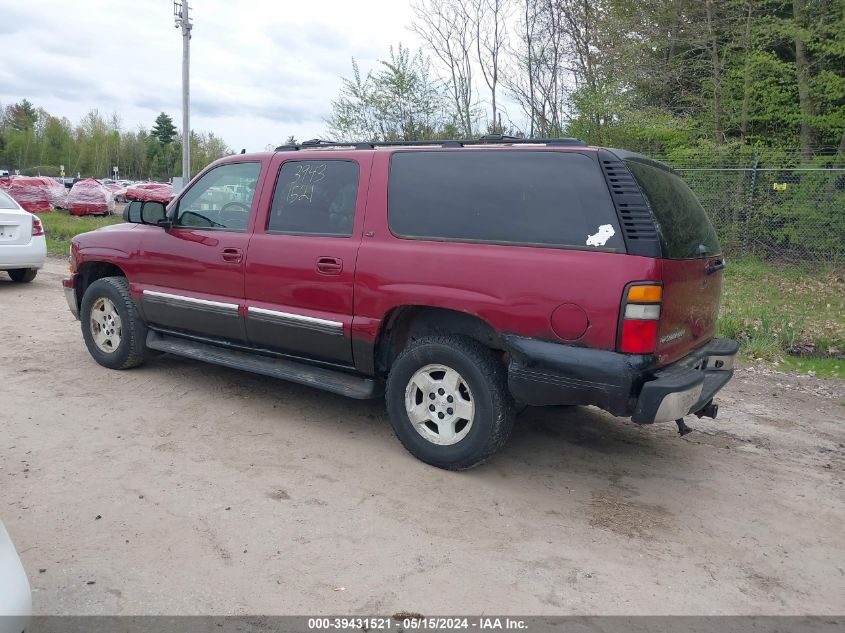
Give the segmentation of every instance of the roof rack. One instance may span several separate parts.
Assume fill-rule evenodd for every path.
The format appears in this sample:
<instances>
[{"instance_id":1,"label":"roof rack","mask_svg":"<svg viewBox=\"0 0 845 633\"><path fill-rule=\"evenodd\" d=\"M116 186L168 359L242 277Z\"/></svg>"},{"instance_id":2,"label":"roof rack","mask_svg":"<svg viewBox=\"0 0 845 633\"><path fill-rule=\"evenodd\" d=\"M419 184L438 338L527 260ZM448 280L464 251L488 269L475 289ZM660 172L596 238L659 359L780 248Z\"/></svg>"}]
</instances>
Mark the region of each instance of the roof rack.
<instances>
[{"instance_id":1,"label":"roof rack","mask_svg":"<svg viewBox=\"0 0 845 633\"><path fill-rule=\"evenodd\" d=\"M320 139L313 139L297 144L282 145L275 148L275 151L294 151L318 148L324 148L341 147L357 149L373 149L377 147L437 146L455 148L491 144L536 145L565 145L586 146L585 142L580 139L566 137L560 138L545 138L527 139L498 134L489 134L475 140L434 140L412 141L360 142L353 142L331 141Z\"/></svg>"}]
</instances>

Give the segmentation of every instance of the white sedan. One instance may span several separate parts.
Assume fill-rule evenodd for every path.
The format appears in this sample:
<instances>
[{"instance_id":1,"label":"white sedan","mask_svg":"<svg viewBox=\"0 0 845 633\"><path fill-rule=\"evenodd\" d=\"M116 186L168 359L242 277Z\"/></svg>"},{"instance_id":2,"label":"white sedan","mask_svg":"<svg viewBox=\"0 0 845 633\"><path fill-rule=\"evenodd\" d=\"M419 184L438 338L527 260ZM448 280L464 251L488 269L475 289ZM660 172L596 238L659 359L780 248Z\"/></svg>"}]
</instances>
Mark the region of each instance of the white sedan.
<instances>
[{"instance_id":1,"label":"white sedan","mask_svg":"<svg viewBox=\"0 0 845 633\"><path fill-rule=\"evenodd\" d=\"M28 580L20 560L8 534L0 521L0 633L20 633L27 628L32 611L31 591Z\"/></svg>"},{"instance_id":2,"label":"white sedan","mask_svg":"<svg viewBox=\"0 0 845 633\"><path fill-rule=\"evenodd\" d=\"M32 281L36 276L38 270L44 266L46 255L46 243L43 225L37 216L26 211L10 196L0 189L0 271L5 270L13 281L23 283Z\"/></svg>"}]
</instances>

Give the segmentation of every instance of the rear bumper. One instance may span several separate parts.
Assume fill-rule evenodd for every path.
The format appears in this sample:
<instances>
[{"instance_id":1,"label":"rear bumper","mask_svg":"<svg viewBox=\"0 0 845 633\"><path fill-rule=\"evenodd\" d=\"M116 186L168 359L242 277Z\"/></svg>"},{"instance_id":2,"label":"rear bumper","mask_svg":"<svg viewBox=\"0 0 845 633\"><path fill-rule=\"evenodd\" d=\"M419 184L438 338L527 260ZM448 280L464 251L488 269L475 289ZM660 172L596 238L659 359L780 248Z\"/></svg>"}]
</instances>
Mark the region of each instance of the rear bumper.
<instances>
[{"instance_id":1,"label":"rear bumper","mask_svg":"<svg viewBox=\"0 0 845 633\"><path fill-rule=\"evenodd\" d=\"M75 273L70 277L62 280L63 291L69 308L74 317L79 321L79 308L75 288L75 284L77 275Z\"/></svg>"},{"instance_id":2,"label":"rear bumper","mask_svg":"<svg viewBox=\"0 0 845 633\"><path fill-rule=\"evenodd\" d=\"M508 368L509 388L515 399L536 406L563 404L595 405L617 416L631 417L634 422L642 424L675 420L700 411L710 404L714 396L732 378L734 358L738 350L738 343L725 339L714 339L675 363L658 369L654 367L654 357L649 355L632 355L574 347L519 337L506 337L511 358Z\"/></svg>"},{"instance_id":3,"label":"rear bumper","mask_svg":"<svg viewBox=\"0 0 845 633\"><path fill-rule=\"evenodd\" d=\"M31 240L26 244L0 244L0 270L27 268L34 268L39 269L43 267L46 259L46 242L44 236L33 236Z\"/></svg>"},{"instance_id":4,"label":"rear bumper","mask_svg":"<svg viewBox=\"0 0 845 633\"><path fill-rule=\"evenodd\" d=\"M689 414L698 412L711 402L716 394L733 376L734 359L738 350L738 343L725 339L713 339L706 345L674 364L655 372L641 389L632 420L638 423L665 422L675 420Z\"/></svg>"}]
</instances>

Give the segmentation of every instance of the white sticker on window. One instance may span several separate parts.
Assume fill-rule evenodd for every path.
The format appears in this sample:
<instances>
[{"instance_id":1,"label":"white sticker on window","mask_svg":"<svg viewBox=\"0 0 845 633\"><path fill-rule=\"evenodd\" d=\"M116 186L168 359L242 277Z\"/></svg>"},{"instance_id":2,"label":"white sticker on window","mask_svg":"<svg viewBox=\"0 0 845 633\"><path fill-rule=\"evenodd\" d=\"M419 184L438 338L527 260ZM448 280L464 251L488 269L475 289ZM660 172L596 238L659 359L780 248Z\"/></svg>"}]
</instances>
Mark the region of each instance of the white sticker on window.
<instances>
[{"instance_id":1,"label":"white sticker on window","mask_svg":"<svg viewBox=\"0 0 845 633\"><path fill-rule=\"evenodd\" d=\"M615 235L615 231L612 225L608 224L598 226L598 232L592 235L587 235L586 246L604 246L611 237Z\"/></svg>"}]
</instances>

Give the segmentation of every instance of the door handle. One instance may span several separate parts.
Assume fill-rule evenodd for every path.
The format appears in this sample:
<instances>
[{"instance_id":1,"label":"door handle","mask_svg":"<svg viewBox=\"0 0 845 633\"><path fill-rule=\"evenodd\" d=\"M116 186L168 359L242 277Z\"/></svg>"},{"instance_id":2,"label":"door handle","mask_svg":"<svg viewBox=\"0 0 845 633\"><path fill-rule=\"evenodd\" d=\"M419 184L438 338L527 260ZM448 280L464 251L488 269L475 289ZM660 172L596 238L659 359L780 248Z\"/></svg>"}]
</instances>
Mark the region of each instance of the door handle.
<instances>
[{"instance_id":1,"label":"door handle","mask_svg":"<svg viewBox=\"0 0 845 633\"><path fill-rule=\"evenodd\" d=\"M243 251L239 248L233 248L224 248L222 251L222 258L225 262L232 263L241 263L243 256Z\"/></svg>"},{"instance_id":2,"label":"door handle","mask_svg":"<svg viewBox=\"0 0 845 633\"><path fill-rule=\"evenodd\" d=\"M316 269L320 274L329 275L339 275L343 269L343 264L342 259L334 257L317 257Z\"/></svg>"}]
</instances>

